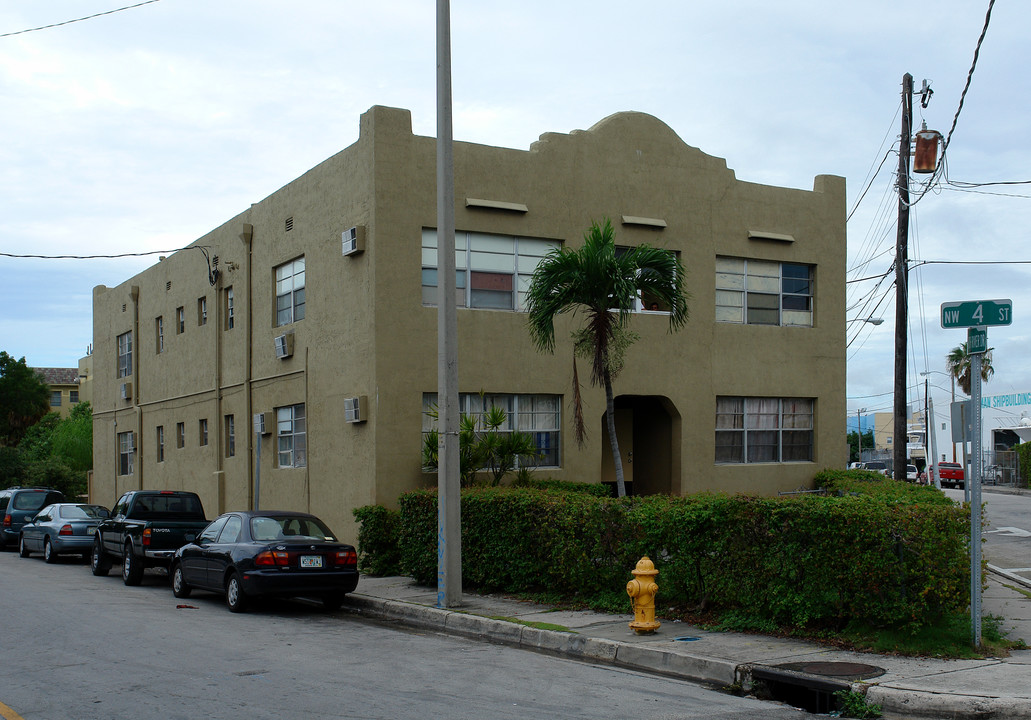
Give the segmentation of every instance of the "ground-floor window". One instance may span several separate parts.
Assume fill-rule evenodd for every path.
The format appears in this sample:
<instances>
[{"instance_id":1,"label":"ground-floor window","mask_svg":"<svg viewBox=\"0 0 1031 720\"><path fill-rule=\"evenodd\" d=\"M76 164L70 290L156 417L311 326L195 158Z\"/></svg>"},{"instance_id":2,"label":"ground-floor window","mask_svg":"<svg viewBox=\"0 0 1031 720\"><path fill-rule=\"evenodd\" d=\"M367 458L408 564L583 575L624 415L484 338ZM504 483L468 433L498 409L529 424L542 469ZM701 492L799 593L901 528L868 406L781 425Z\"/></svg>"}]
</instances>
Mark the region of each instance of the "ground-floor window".
<instances>
[{"instance_id":1,"label":"ground-floor window","mask_svg":"<svg viewBox=\"0 0 1031 720\"><path fill-rule=\"evenodd\" d=\"M742 463L800 462L812 461L814 452L814 400L810 398L754 398L721 396L717 398L715 430L715 462L719 464Z\"/></svg>"},{"instance_id":2,"label":"ground-floor window","mask_svg":"<svg viewBox=\"0 0 1031 720\"><path fill-rule=\"evenodd\" d=\"M466 393L459 396L460 413L477 419L480 428L483 415L493 407L505 410L506 422L498 432L510 432L517 430L532 435L539 454L532 464L539 467L560 467L561 395L531 394L494 394ZM438 428L437 420L433 417L437 402L437 393L423 393L423 434Z\"/></svg>"},{"instance_id":3,"label":"ground-floor window","mask_svg":"<svg viewBox=\"0 0 1031 720\"><path fill-rule=\"evenodd\" d=\"M277 423L278 463L279 467L304 467L306 463L306 435L305 404L300 404L277 408Z\"/></svg>"},{"instance_id":4,"label":"ground-floor window","mask_svg":"<svg viewBox=\"0 0 1031 720\"><path fill-rule=\"evenodd\" d=\"M133 475L134 456L135 450L133 439L134 433L130 432L117 433L117 437L119 452L119 475Z\"/></svg>"}]
</instances>

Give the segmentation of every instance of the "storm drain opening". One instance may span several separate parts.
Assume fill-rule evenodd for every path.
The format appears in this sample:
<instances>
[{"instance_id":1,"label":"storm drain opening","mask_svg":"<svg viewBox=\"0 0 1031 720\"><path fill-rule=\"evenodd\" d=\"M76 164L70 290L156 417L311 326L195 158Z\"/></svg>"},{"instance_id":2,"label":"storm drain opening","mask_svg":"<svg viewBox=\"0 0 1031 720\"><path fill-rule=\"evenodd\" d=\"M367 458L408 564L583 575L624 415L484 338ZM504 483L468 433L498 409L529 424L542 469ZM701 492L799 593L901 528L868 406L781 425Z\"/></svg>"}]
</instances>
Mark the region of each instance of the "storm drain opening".
<instances>
[{"instance_id":1,"label":"storm drain opening","mask_svg":"<svg viewBox=\"0 0 1031 720\"><path fill-rule=\"evenodd\" d=\"M836 662L802 662L770 666L751 666L752 681L762 681L770 698L813 713L826 714L838 709L838 700L835 696L836 692L850 689L852 682L878 677L886 671L882 668L860 663Z\"/></svg>"}]
</instances>

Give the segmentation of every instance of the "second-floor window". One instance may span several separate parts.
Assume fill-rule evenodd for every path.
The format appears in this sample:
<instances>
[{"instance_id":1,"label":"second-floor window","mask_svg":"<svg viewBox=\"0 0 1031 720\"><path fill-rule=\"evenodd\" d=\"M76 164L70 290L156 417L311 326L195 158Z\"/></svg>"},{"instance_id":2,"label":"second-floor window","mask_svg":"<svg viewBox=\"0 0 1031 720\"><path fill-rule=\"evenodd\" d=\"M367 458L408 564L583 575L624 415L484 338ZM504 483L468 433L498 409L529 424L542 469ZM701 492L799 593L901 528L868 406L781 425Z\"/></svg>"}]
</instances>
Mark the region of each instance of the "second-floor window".
<instances>
[{"instance_id":1,"label":"second-floor window","mask_svg":"<svg viewBox=\"0 0 1031 720\"><path fill-rule=\"evenodd\" d=\"M285 407L277 408L276 413L277 423L278 463L279 467L304 467L306 463L306 432L305 409L304 403Z\"/></svg>"},{"instance_id":2,"label":"second-floor window","mask_svg":"<svg viewBox=\"0 0 1031 720\"><path fill-rule=\"evenodd\" d=\"M457 305L461 307L512 310L524 310L525 298L534 270L547 253L560 247L561 243L557 241L468 232L455 232ZM432 228L423 230L422 249L422 300L424 305L437 305L438 279L437 232Z\"/></svg>"},{"instance_id":3,"label":"second-floor window","mask_svg":"<svg viewBox=\"0 0 1031 720\"><path fill-rule=\"evenodd\" d=\"M117 434L119 453L119 470L118 474L124 476L133 474L133 470L135 449L133 439L134 433L130 432L123 432Z\"/></svg>"},{"instance_id":4,"label":"second-floor window","mask_svg":"<svg viewBox=\"0 0 1031 720\"><path fill-rule=\"evenodd\" d=\"M235 417L231 414L227 414L224 419L225 445L225 453L226 457L231 457L235 456Z\"/></svg>"},{"instance_id":5,"label":"second-floor window","mask_svg":"<svg viewBox=\"0 0 1031 720\"><path fill-rule=\"evenodd\" d=\"M716 257L716 321L721 322L789 326L813 326L813 266L803 264L727 257Z\"/></svg>"},{"instance_id":6,"label":"second-floor window","mask_svg":"<svg viewBox=\"0 0 1031 720\"><path fill-rule=\"evenodd\" d=\"M163 317L159 315L155 320L156 350L157 354L163 352L164 348L163 318Z\"/></svg>"},{"instance_id":7,"label":"second-floor window","mask_svg":"<svg viewBox=\"0 0 1031 720\"><path fill-rule=\"evenodd\" d=\"M132 334L131 331L117 336L117 369L118 377L129 377L132 373Z\"/></svg>"},{"instance_id":8,"label":"second-floor window","mask_svg":"<svg viewBox=\"0 0 1031 720\"><path fill-rule=\"evenodd\" d=\"M229 330L234 328L235 321L234 310L234 295L232 286L226 288L224 297L225 301L225 329Z\"/></svg>"},{"instance_id":9,"label":"second-floor window","mask_svg":"<svg viewBox=\"0 0 1031 720\"><path fill-rule=\"evenodd\" d=\"M181 306L176 309L176 334L182 334L185 330L185 308Z\"/></svg>"},{"instance_id":10,"label":"second-floor window","mask_svg":"<svg viewBox=\"0 0 1031 720\"><path fill-rule=\"evenodd\" d=\"M275 268L276 294L276 325L280 326L301 320L305 317L305 260L303 256Z\"/></svg>"}]
</instances>

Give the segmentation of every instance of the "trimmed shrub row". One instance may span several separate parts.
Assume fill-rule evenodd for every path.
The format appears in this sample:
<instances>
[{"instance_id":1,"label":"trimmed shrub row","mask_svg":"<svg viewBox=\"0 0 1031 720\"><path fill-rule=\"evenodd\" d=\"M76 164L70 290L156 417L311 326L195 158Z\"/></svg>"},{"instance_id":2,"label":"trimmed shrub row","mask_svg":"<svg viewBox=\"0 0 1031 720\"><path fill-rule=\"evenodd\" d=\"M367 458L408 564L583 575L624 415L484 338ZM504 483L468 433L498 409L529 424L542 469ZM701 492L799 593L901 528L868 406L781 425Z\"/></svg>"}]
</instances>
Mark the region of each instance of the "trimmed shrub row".
<instances>
[{"instance_id":1,"label":"trimmed shrub row","mask_svg":"<svg viewBox=\"0 0 1031 720\"><path fill-rule=\"evenodd\" d=\"M964 608L968 589L968 513L925 488L889 481L870 482L830 473L818 480L835 495L776 498L704 494L681 498L664 496L617 498L533 489L471 488L462 492L462 550L463 582L482 591L525 592L543 591L586 603L620 596L639 557L649 555L659 569L659 607L693 611L711 610L745 628L840 627L851 619L883 626L924 625L942 613ZM437 572L437 512L435 491L418 491L402 495L399 512L356 510L362 528L358 546L364 565L409 575L421 583L434 584ZM390 556L390 534L396 530L396 567L372 558L379 553Z\"/></svg>"}]
</instances>

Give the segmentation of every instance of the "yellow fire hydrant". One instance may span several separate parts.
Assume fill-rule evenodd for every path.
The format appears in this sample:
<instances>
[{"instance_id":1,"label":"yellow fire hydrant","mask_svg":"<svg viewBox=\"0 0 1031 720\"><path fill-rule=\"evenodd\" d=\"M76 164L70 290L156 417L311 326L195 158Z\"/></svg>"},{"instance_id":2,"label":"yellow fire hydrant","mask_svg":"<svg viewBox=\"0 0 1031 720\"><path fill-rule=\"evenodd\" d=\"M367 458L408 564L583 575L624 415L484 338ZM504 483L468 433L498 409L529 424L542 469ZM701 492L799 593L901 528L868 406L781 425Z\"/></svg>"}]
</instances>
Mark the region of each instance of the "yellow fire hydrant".
<instances>
[{"instance_id":1,"label":"yellow fire hydrant","mask_svg":"<svg viewBox=\"0 0 1031 720\"><path fill-rule=\"evenodd\" d=\"M635 569L631 571L635 578L627 583L627 592L633 602L635 620L628 625L638 634L647 634L655 632L661 624L655 620L655 596L658 591L658 586L653 580L658 573L652 561L646 556L638 561Z\"/></svg>"}]
</instances>

